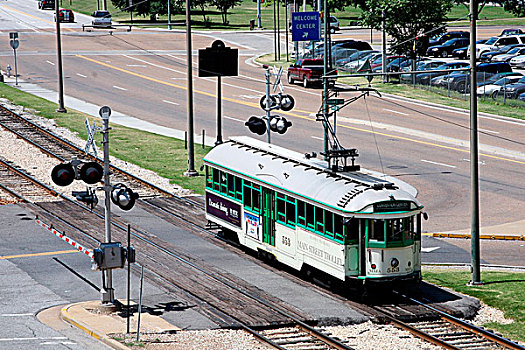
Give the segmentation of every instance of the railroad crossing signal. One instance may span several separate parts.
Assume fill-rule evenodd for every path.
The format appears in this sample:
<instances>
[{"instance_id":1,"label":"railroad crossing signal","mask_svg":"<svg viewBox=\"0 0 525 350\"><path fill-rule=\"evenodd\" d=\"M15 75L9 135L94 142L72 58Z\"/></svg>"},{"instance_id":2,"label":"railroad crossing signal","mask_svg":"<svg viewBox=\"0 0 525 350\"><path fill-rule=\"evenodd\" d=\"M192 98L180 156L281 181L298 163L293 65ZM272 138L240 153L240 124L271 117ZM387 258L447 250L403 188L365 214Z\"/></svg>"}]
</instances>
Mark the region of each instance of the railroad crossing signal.
<instances>
[{"instance_id":1,"label":"railroad crossing signal","mask_svg":"<svg viewBox=\"0 0 525 350\"><path fill-rule=\"evenodd\" d=\"M103 168L98 162L84 162L75 159L71 162L63 163L59 164L52 169L51 176L53 182L59 186L68 186L76 179L81 179L86 183L92 185L101 181L103 174Z\"/></svg>"}]
</instances>

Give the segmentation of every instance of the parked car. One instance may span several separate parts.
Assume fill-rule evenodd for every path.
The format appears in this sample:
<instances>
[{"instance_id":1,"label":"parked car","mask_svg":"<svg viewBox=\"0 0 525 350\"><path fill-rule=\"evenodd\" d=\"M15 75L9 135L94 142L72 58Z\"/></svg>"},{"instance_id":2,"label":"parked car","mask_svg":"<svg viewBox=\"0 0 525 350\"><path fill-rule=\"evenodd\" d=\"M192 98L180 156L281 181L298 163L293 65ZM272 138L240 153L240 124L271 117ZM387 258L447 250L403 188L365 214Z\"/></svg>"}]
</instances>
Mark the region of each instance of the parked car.
<instances>
[{"instance_id":1,"label":"parked car","mask_svg":"<svg viewBox=\"0 0 525 350\"><path fill-rule=\"evenodd\" d=\"M38 3L38 8L41 9L55 9L55 0L40 0Z\"/></svg>"},{"instance_id":2,"label":"parked car","mask_svg":"<svg viewBox=\"0 0 525 350\"><path fill-rule=\"evenodd\" d=\"M431 70L441 71L440 72L436 72L420 73L416 75L416 83L424 85L429 85L431 79L440 76L448 74L445 70L457 69L461 68L465 68L469 66L469 63L465 62L448 62L437 67Z\"/></svg>"},{"instance_id":3,"label":"parked car","mask_svg":"<svg viewBox=\"0 0 525 350\"><path fill-rule=\"evenodd\" d=\"M512 49L516 47L518 47L525 46L524 44L512 44L510 45L506 45L493 51L486 52L482 54L481 53L480 59L481 61L486 62L490 61L493 57L497 55L506 53Z\"/></svg>"},{"instance_id":4,"label":"parked car","mask_svg":"<svg viewBox=\"0 0 525 350\"><path fill-rule=\"evenodd\" d=\"M509 61L509 64L513 67L521 68L525 68L525 55L521 55L513 58Z\"/></svg>"},{"instance_id":5,"label":"parked car","mask_svg":"<svg viewBox=\"0 0 525 350\"><path fill-rule=\"evenodd\" d=\"M451 54L453 50L459 48L464 47L469 44L470 40L467 38L455 38L451 39L440 45L430 46L426 51L427 56L442 57L447 57Z\"/></svg>"},{"instance_id":6,"label":"parked car","mask_svg":"<svg viewBox=\"0 0 525 350\"><path fill-rule=\"evenodd\" d=\"M493 51L499 48L507 45L518 44L525 44L525 34L521 34L517 35L510 35L499 37L494 37L490 39L484 44L478 45L476 48L476 58L480 58L482 54L486 52Z\"/></svg>"},{"instance_id":7,"label":"parked car","mask_svg":"<svg viewBox=\"0 0 525 350\"><path fill-rule=\"evenodd\" d=\"M428 45L429 47L433 46L440 45L451 39L458 38L466 38L468 39L470 35L469 32L463 31L451 31L453 32L448 32L437 35L431 38L430 39Z\"/></svg>"},{"instance_id":8,"label":"parked car","mask_svg":"<svg viewBox=\"0 0 525 350\"><path fill-rule=\"evenodd\" d=\"M520 34L524 34L524 33L521 29L517 28L512 28L508 29L504 29L500 35L500 36L513 35Z\"/></svg>"},{"instance_id":9,"label":"parked car","mask_svg":"<svg viewBox=\"0 0 525 350\"><path fill-rule=\"evenodd\" d=\"M508 98L518 98L519 95L525 92L525 76L521 78L516 82L512 84L507 85L500 90L498 94L498 96L504 96Z\"/></svg>"},{"instance_id":10,"label":"parked car","mask_svg":"<svg viewBox=\"0 0 525 350\"><path fill-rule=\"evenodd\" d=\"M75 20L74 14L72 10L68 9L59 9L59 20L62 24L62 22L66 22L73 23ZM56 13L55 15L55 23L56 21Z\"/></svg>"},{"instance_id":11,"label":"parked car","mask_svg":"<svg viewBox=\"0 0 525 350\"><path fill-rule=\"evenodd\" d=\"M497 97L500 90L510 84L517 82L522 76L507 76L509 77L504 77L491 84L484 85L477 88L477 96L488 96Z\"/></svg>"},{"instance_id":12,"label":"parked car","mask_svg":"<svg viewBox=\"0 0 525 350\"><path fill-rule=\"evenodd\" d=\"M496 55L492 57L491 62L508 62L513 58L521 55L525 55L525 46L523 47L516 47L507 52L508 53Z\"/></svg>"},{"instance_id":13,"label":"parked car","mask_svg":"<svg viewBox=\"0 0 525 350\"><path fill-rule=\"evenodd\" d=\"M92 18L93 16L92 24L93 26L98 27L111 27L112 23L111 19L111 15L109 11L103 10L98 10L93 13Z\"/></svg>"}]
</instances>

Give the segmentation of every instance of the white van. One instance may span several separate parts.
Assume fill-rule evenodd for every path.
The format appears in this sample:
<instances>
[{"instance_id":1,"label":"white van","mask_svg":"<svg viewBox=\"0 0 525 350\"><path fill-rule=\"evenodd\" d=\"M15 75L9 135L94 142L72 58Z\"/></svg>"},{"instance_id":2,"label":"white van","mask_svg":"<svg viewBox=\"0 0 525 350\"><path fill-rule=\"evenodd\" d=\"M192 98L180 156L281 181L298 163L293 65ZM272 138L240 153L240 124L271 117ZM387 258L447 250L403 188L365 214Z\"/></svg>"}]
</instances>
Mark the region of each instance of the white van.
<instances>
[{"instance_id":1,"label":"white van","mask_svg":"<svg viewBox=\"0 0 525 350\"><path fill-rule=\"evenodd\" d=\"M525 44L525 34L520 34L518 35L510 35L497 37L493 37L483 44L476 45L476 58L480 58L481 54L486 53L484 52L494 51L501 47L508 45L517 44Z\"/></svg>"}]
</instances>

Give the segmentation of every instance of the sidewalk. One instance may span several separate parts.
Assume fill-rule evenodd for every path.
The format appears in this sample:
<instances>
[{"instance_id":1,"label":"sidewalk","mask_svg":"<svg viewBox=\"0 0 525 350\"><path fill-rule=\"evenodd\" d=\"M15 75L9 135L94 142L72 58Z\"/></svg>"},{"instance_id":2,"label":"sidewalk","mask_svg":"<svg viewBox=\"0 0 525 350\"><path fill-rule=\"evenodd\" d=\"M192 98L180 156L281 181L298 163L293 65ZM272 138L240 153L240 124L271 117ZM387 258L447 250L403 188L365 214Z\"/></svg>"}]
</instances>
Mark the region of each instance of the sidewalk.
<instances>
[{"instance_id":1,"label":"sidewalk","mask_svg":"<svg viewBox=\"0 0 525 350\"><path fill-rule=\"evenodd\" d=\"M104 314L99 312L98 307L101 301L88 301L59 307L49 310L50 313L58 313L61 319L114 349L130 349L125 345L114 338L121 339L126 332L127 324L127 319L124 312L116 312L109 314ZM182 330L172 325L159 316L155 316L143 310L140 316L140 333L168 333ZM138 322L138 313L135 311L130 319L130 332L135 340ZM46 317L41 317L41 321L44 321Z\"/></svg>"}]
</instances>

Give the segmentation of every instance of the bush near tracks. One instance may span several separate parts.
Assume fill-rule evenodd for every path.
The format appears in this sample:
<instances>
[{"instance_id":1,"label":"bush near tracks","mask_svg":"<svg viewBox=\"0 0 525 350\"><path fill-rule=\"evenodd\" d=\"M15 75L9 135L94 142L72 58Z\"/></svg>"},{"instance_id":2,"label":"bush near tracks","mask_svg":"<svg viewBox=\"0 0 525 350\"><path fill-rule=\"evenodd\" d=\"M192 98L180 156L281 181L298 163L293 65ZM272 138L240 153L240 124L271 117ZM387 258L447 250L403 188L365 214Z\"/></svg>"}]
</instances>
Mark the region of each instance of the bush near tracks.
<instances>
[{"instance_id":1,"label":"bush near tracks","mask_svg":"<svg viewBox=\"0 0 525 350\"><path fill-rule=\"evenodd\" d=\"M435 270L430 271L427 269L423 269L423 279L427 282L441 286L450 288L458 292L478 298L486 304L496 308L504 312L506 318L514 320L514 322L509 324L503 324L492 322L484 324L486 328L495 330L514 340L525 341L525 273L513 272L481 272L481 279L484 284L479 286L466 286L471 279L471 275L469 271Z\"/></svg>"},{"instance_id":2,"label":"bush near tracks","mask_svg":"<svg viewBox=\"0 0 525 350\"><path fill-rule=\"evenodd\" d=\"M112 128L110 132L110 154L124 161L135 164L143 168L151 170L184 188L200 194L204 194L204 174L190 178L183 175L187 168L187 152L185 148L184 141L122 126L109 123ZM102 119L69 109L67 113L56 113L57 104L53 103L41 98L0 83L0 97L8 99L14 104L36 110L35 114L48 119L54 119L57 125L77 133L82 138L87 140L87 134L84 122L87 116L91 122L96 121L98 126L102 125ZM202 158L211 149L195 143L195 167L197 171L203 163ZM95 138L98 145L102 145L102 136L99 132Z\"/></svg>"}]
</instances>

